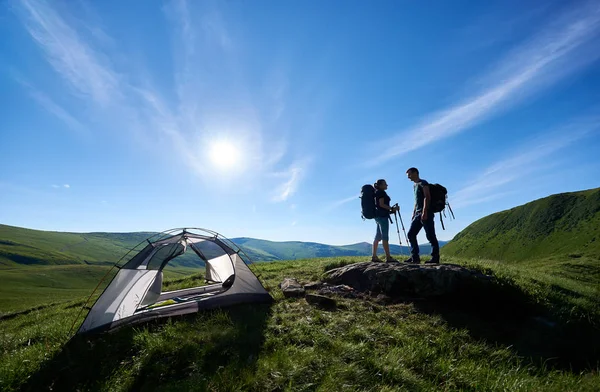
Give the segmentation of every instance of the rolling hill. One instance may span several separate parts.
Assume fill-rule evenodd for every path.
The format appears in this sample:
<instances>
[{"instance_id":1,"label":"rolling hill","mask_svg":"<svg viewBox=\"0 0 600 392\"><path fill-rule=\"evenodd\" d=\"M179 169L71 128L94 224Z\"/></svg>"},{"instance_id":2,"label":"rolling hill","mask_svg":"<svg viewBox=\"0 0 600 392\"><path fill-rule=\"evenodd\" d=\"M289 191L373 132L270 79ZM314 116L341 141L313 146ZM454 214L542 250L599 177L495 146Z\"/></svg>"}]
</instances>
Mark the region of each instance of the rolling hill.
<instances>
[{"instance_id":1,"label":"rolling hill","mask_svg":"<svg viewBox=\"0 0 600 392\"><path fill-rule=\"evenodd\" d=\"M13 267L20 265L70 265L74 264L111 265L118 260L129 250L155 233L147 232L121 233L72 233L35 230L5 225L0 225L0 266ZM336 246L317 243L292 241L286 242L279 242L244 237L231 240L242 248L254 262L301 259L319 257L358 256L370 256L372 245L367 242L343 246ZM396 254L408 254L408 248L391 244L391 253ZM183 256L174 261L177 265L191 267L193 263ZM429 245L423 245L421 252L426 255L429 251Z\"/></svg>"},{"instance_id":2,"label":"rolling hill","mask_svg":"<svg viewBox=\"0 0 600 392\"><path fill-rule=\"evenodd\" d=\"M443 249L444 255L474 258L484 258L503 261L519 261L548 258L583 258L600 261L600 187L584 191L556 194L514 208L487 216L473 223L458 234Z\"/></svg>"},{"instance_id":3,"label":"rolling hill","mask_svg":"<svg viewBox=\"0 0 600 392\"><path fill-rule=\"evenodd\" d=\"M33 265L56 265L79 264L112 265L130 249L151 235L151 233L138 232L134 233L72 233L36 230L4 225L0 225L0 266Z\"/></svg>"}]
</instances>

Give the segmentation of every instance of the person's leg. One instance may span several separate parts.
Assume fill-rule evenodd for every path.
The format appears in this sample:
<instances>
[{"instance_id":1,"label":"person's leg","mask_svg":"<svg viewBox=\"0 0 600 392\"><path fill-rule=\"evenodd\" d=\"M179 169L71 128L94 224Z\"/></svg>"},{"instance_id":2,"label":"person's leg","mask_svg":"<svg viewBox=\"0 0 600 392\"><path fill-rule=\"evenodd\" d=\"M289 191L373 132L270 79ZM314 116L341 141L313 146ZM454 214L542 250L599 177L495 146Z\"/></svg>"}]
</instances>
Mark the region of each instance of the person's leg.
<instances>
[{"instance_id":1,"label":"person's leg","mask_svg":"<svg viewBox=\"0 0 600 392\"><path fill-rule=\"evenodd\" d=\"M377 258L377 253L379 242L378 240L374 240L372 246L372 260L378 259Z\"/></svg>"},{"instance_id":2,"label":"person's leg","mask_svg":"<svg viewBox=\"0 0 600 392\"><path fill-rule=\"evenodd\" d=\"M420 231L422 227L422 223L420 219L420 214L417 214L412 221L408 234L407 234L410 245L411 251L411 258L413 262L418 262L420 259L419 253L420 251L417 239L417 236Z\"/></svg>"},{"instance_id":3,"label":"person's leg","mask_svg":"<svg viewBox=\"0 0 600 392\"><path fill-rule=\"evenodd\" d=\"M434 219L433 213L423 224L427 239L430 243L432 248L431 259L430 263L439 263L439 243L436 236L435 230Z\"/></svg>"},{"instance_id":4,"label":"person's leg","mask_svg":"<svg viewBox=\"0 0 600 392\"><path fill-rule=\"evenodd\" d=\"M382 238L382 232L381 228L380 219L376 217L375 219L376 225L376 234L373 242L372 251L372 261L379 261L378 257L377 256L378 245Z\"/></svg>"},{"instance_id":5,"label":"person's leg","mask_svg":"<svg viewBox=\"0 0 600 392\"><path fill-rule=\"evenodd\" d=\"M387 261L388 260L392 258L391 257L389 247L389 241L387 241L383 240L382 243L386 256Z\"/></svg>"},{"instance_id":6,"label":"person's leg","mask_svg":"<svg viewBox=\"0 0 600 392\"><path fill-rule=\"evenodd\" d=\"M389 244L389 221L387 217L385 218L381 218L380 224L382 237L382 242L383 246L386 256L386 261L393 261L393 259L390 253Z\"/></svg>"}]
</instances>

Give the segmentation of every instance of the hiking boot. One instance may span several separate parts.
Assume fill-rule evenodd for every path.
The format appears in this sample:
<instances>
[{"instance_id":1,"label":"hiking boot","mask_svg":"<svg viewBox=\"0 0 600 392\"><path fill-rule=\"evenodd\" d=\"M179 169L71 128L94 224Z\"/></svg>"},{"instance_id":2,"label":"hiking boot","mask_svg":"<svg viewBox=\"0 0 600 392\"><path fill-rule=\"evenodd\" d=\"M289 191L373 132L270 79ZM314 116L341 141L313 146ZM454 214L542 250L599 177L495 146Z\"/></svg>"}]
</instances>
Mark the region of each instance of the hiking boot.
<instances>
[{"instance_id":1,"label":"hiking boot","mask_svg":"<svg viewBox=\"0 0 600 392\"><path fill-rule=\"evenodd\" d=\"M372 257L371 262L382 262L382 260L377 257Z\"/></svg>"},{"instance_id":2,"label":"hiking boot","mask_svg":"<svg viewBox=\"0 0 600 392\"><path fill-rule=\"evenodd\" d=\"M439 264L440 262L439 256L435 257L435 256L433 257L429 260L424 263L426 264Z\"/></svg>"},{"instance_id":3,"label":"hiking boot","mask_svg":"<svg viewBox=\"0 0 600 392\"><path fill-rule=\"evenodd\" d=\"M387 258L386 261L388 263L398 263L399 261L393 258Z\"/></svg>"},{"instance_id":4,"label":"hiking boot","mask_svg":"<svg viewBox=\"0 0 600 392\"><path fill-rule=\"evenodd\" d=\"M406 263L413 264L420 264L420 258L418 257L411 257L403 261Z\"/></svg>"}]
</instances>

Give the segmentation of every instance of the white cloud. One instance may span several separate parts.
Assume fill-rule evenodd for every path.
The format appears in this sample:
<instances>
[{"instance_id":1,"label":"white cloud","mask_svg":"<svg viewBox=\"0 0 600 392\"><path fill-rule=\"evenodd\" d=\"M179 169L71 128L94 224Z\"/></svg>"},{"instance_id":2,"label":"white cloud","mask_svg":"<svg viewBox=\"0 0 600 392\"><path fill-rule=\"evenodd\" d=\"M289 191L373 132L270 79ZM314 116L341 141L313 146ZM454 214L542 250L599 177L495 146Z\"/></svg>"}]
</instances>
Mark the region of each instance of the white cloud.
<instances>
[{"instance_id":1,"label":"white cloud","mask_svg":"<svg viewBox=\"0 0 600 392\"><path fill-rule=\"evenodd\" d=\"M420 124L390 139L376 144L375 148L380 149L385 146L384 153L378 157L376 162L370 162L371 166L418 149L430 144L462 132L507 108L527 96L544 88L548 88L554 82L596 60L600 53L597 49L586 45L598 38L600 30L600 3L591 2L585 6L581 6L560 17L554 22L516 50L509 54L494 70L483 77L488 87L482 89L461 102L439 112L426 115Z\"/></svg>"},{"instance_id":2,"label":"white cloud","mask_svg":"<svg viewBox=\"0 0 600 392\"><path fill-rule=\"evenodd\" d=\"M107 58L85 43L75 29L68 25L64 19L52 8L48 2L41 0L21 0L25 27L31 36L45 53L48 61L57 73L62 76L77 93L85 97L89 96L98 104L105 105L120 95L118 86L120 82L118 75L113 71Z\"/></svg>"},{"instance_id":3,"label":"white cloud","mask_svg":"<svg viewBox=\"0 0 600 392\"><path fill-rule=\"evenodd\" d=\"M35 88L22 77L18 71L14 71L13 79L26 89L34 100L47 111L65 123L69 129L79 134L87 134L88 132L85 126L77 119L61 106L54 101L47 95Z\"/></svg>"},{"instance_id":4,"label":"white cloud","mask_svg":"<svg viewBox=\"0 0 600 392\"><path fill-rule=\"evenodd\" d=\"M545 133L532 140L522 143L529 147L491 165L480 174L475 181L467 185L452 195L450 202L453 207L460 208L501 198L516 192L505 188L512 183L526 176L547 170L553 166L548 157L562 149L569 146L600 129L600 117L583 117L566 126L550 133Z\"/></svg>"},{"instance_id":5,"label":"white cloud","mask_svg":"<svg viewBox=\"0 0 600 392\"><path fill-rule=\"evenodd\" d=\"M38 91L32 91L31 94L36 101L49 112L65 123L69 129L78 133L87 133L86 127L78 120L70 114L62 107L57 104L51 99L46 95Z\"/></svg>"},{"instance_id":6,"label":"white cloud","mask_svg":"<svg viewBox=\"0 0 600 392\"><path fill-rule=\"evenodd\" d=\"M70 187L70 185L68 184L64 184L63 187L69 189Z\"/></svg>"},{"instance_id":7,"label":"white cloud","mask_svg":"<svg viewBox=\"0 0 600 392\"><path fill-rule=\"evenodd\" d=\"M358 203L360 195L357 195L353 196L336 201L333 202L329 204L324 208L327 210L332 210L337 208L345 204L352 202L356 202Z\"/></svg>"},{"instance_id":8,"label":"white cloud","mask_svg":"<svg viewBox=\"0 0 600 392\"><path fill-rule=\"evenodd\" d=\"M299 166L291 166L285 173L280 173L274 174L278 177L283 177L287 178L286 180L277 187L276 186L275 194L272 199L275 202L281 202L286 200L294 194L297 190L298 185L302 178L304 174L304 169Z\"/></svg>"},{"instance_id":9,"label":"white cloud","mask_svg":"<svg viewBox=\"0 0 600 392\"><path fill-rule=\"evenodd\" d=\"M18 0L18 12L27 31L42 51L53 70L65 80L79 98L101 111L103 117L118 124L115 128L128 128L144 146L155 142L163 153L167 147L171 154L161 154L180 161L206 181L237 179L238 183L244 180L247 186L257 183L256 179L274 172L288 151L288 142L279 134L269 134L256 110L254 97L246 91L247 86L237 78L234 40L223 17L215 6L179 0L168 4L165 8L174 28L174 55L176 100L166 99L144 75L149 74L143 69L127 69L127 62L118 62L123 68L117 71L112 62L110 53L86 38L90 31L98 43L113 46L118 43L91 22L83 23L64 12L58 12L53 3L43 0ZM239 167L224 175L211 170L204 152L214 139L225 136L240 145ZM49 97L37 92L34 97L39 103L73 129L83 129L81 123ZM296 168L289 171L290 178L282 187L280 198L287 199L296 189L302 170ZM280 107L285 105L285 76L283 72L275 85L284 84L275 94ZM274 115L264 114L269 118L278 117L283 109L276 107ZM95 15L89 6L83 14ZM214 77L214 67L223 73ZM150 145L148 151L159 150ZM222 98L218 94L230 94Z\"/></svg>"}]
</instances>

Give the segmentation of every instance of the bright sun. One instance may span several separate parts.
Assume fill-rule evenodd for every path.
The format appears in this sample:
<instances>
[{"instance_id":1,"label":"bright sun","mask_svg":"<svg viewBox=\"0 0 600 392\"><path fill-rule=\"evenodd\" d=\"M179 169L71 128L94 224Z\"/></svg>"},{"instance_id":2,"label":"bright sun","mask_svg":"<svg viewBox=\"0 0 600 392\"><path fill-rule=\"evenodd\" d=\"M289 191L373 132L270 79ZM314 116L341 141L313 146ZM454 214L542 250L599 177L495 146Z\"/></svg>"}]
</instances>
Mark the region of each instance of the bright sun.
<instances>
[{"instance_id":1,"label":"bright sun","mask_svg":"<svg viewBox=\"0 0 600 392\"><path fill-rule=\"evenodd\" d=\"M229 142L225 141L219 141L213 143L210 148L209 156L214 165L220 169L229 169L233 167L238 160L238 152L234 145Z\"/></svg>"}]
</instances>

